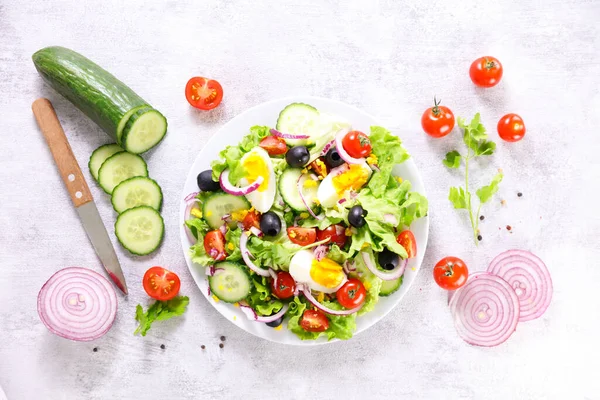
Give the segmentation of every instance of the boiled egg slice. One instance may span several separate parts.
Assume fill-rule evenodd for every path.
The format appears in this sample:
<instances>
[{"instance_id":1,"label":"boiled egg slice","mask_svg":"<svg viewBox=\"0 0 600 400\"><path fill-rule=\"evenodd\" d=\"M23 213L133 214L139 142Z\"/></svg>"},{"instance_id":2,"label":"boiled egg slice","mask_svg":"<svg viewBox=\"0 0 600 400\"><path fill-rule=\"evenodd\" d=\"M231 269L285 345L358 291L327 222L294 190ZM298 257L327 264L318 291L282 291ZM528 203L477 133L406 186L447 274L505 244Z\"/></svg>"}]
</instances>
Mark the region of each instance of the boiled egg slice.
<instances>
[{"instance_id":1,"label":"boiled egg slice","mask_svg":"<svg viewBox=\"0 0 600 400\"><path fill-rule=\"evenodd\" d=\"M262 148L257 146L247 153L240 159L246 175L239 182L244 186L249 185L258 179L259 176L262 176L264 180L258 189L246 195L245 196L254 208L256 210L262 213L269 211L274 202L276 191L276 178L271 160L267 152Z\"/></svg>"},{"instance_id":2,"label":"boiled egg slice","mask_svg":"<svg viewBox=\"0 0 600 400\"><path fill-rule=\"evenodd\" d=\"M312 250L300 250L292 257L289 268L289 272L296 282L305 284L312 290L330 294L335 292L347 281L347 277L341 266L329 258L325 257L318 261L314 256Z\"/></svg>"},{"instance_id":3,"label":"boiled egg slice","mask_svg":"<svg viewBox=\"0 0 600 400\"><path fill-rule=\"evenodd\" d=\"M324 178L319 187L317 193L317 199L321 205L327 208L333 207L339 200L348 196L350 191L357 191L367 183L372 173L371 169L366 162L359 164L350 164L346 169L341 172L337 172L333 171Z\"/></svg>"}]
</instances>

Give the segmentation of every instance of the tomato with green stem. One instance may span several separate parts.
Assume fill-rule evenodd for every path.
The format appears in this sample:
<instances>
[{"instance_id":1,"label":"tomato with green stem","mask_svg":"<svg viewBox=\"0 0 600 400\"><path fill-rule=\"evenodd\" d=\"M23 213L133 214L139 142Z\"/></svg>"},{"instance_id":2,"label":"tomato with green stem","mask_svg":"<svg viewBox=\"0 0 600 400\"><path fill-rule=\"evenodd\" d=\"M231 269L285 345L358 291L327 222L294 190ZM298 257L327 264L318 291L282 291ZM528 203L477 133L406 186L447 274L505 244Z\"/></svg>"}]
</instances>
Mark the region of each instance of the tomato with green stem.
<instances>
[{"instance_id":1,"label":"tomato with green stem","mask_svg":"<svg viewBox=\"0 0 600 400\"><path fill-rule=\"evenodd\" d=\"M346 134L342 140L342 144L344 149L351 157L358 158L366 157L371 154L372 146L369 137L365 133L358 131L351 131Z\"/></svg>"},{"instance_id":2,"label":"tomato with green stem","mask_svg":"<svg viewBox=\"0 0 600 400\"><path fill-rule=\"evenodd\" d=\"M478 86L488 88L497 85L501 80L503 73L503 67L499 60L491 56L485 56L477 59L471 64L469 72L472 82Z\"/></svg>"},{"instance_id":3,"label":"tomato with green stem","mask_svg":"<svg viewBox=\"0 0 600 400\"><path fill-rule=\"evenodd\" d=\"M367 294L366 290L363 284L360 280L353 278L347 281L336 293L336 297L339 303L344 307L348 309L352 309L357 307L361 305L365 302Z\"/></svg>"},{"instance_id":4,"label":"tomato with green stem","mask_svg":"<svg viewBox=\"0 0 600 400\"><path fill-rule=\"evenodd\" d=\"M425 132L432 137L439 138L446 136L451 132L455 125L455 118L453 113L448 107L440 105L441 101L438 101L434 96L434 106L427 109L423 114L421 120L422 127Z\"/></svg>"},{"instance_id":5,"label":"tomato with green stem","mask_svg":"<svg viewBox=\"0 0 600 400\"><path fill-rule=\"evenodd\" d=\"M464 261L456 257L450 256L442 259L434 266L433 273L434 279L440 287L446 290L455 290L463 286L467 282L468 276L468 269Z\"/></svg>"}]
</instances>

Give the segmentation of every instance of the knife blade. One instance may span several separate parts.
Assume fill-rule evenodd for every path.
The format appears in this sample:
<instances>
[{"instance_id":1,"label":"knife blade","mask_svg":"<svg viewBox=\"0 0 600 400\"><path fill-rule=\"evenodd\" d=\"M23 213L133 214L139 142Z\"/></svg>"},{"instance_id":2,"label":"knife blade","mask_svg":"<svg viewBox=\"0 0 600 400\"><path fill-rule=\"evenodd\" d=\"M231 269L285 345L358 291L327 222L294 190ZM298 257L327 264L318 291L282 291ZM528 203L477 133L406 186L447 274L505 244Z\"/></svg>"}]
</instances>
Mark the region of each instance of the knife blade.
<instances>
[{"instance_id":1,"label":"knife blade","mask_svg":"<svg viewBox=\"0 0 600 400\"><path fill-rule=\"evenodd\" d=\"M90 191L53 107L49 100L41 98L33 102L32 109L38 124L46 140L65 184L88 237L98 256L109 276L115 284L123 293L127 295L127 288L123 272L105 227L100 216Z\"/></svg>"}]
</instances>

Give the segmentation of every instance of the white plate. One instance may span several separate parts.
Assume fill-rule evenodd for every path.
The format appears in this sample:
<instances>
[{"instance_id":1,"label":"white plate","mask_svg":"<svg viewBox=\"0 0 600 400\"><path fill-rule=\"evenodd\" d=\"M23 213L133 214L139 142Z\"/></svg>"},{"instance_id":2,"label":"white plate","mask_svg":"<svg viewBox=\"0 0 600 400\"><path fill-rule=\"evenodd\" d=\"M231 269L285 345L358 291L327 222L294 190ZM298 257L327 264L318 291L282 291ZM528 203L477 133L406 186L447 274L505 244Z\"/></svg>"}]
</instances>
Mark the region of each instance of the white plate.
<instances>
[{"instance_id":1,"label":"white plate","mask_svg":"<svg viewBox=\"0 0 600 400\"><path fill-rule=\"evenodd\" d=\"M208 284L205 273L205 267L192 263L188 253L190 245L184 227L186 205L184 199L190 193L198 191L196 180L198 173L210 168L210 162L218 158L218 153L228 145L237 143L248 133L251 126L264 125L274 127L280 111L287 105L294 102L302 102L312 105L321 111L341 116L349 121L354 129L368 132L371 125L379 125L372 116L352 106L337 101L314 97L290 97L261 104L242 113L227 123L219 130L198 155L188 174L181 199L180 216L180 235L186 261L193 277L200 290L210 303L214 307L226 318L234 324L252 334L271 341L287 344L300 345L312 345L328 343L325 337L315 341L303 341L286 329L276 330L265 325L248 319L242 311L230 304L215 301L208 293ZM389 297L381 297L374 310L357 318L357 327L355 335L367 329L379 321L399 303L414 281L422 263L428 239L429 219L425 217L414 222L411 227L417 241L418 257L409 261L400 290ZM424 186L414 161L410 159L394 168L394 174L410 181L413 189L425 195Z\"/></svg>"}]
</instances>

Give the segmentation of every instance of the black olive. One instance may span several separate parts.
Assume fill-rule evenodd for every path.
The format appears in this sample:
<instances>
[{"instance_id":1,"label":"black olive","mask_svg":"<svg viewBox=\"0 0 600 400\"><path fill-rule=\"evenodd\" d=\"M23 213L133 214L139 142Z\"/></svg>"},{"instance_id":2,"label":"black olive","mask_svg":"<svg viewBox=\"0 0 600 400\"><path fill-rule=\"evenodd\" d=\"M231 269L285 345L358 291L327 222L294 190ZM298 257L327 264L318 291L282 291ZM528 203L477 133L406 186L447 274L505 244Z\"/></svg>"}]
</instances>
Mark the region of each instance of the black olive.
<instances>
[{"instance_id":1,"label":"black olive","mask_svg":"<svg viewBox=\"0 0 600 400\"><path fill-rule=\"evenodd\" d=\"M297 168L302 168L307 164L310 159L310 154L306 146L295 146L290 149L286 154L286 160L288 164L292 167Z\"/></svg>"},{"instance_id":2,"label":"black olive","mask_svg":"<svg viewBox=\"0 0 600 400\"><path fill-rule=\"evenodd\" d=\"M378 259L379 265L385 270L392 270L399 265L400 258L397 254L392 252L388 250L384 250L378 254Z\"/></svg>"},{"instance_id":3,"label":"black olive","mask_svg":"<svg viewBox=\"0 0 600 400\"><path fill-rule=\"evenodd\" d=\"M354 205L349 211L348 218L348 222L353 226L357 228L364 226L366 222L365 218L368 214L367 210L365 210L359 205Z\"/></svg>"},{"instance_id":4,"label":"black olive","mask_svg":"<svg viewBox=\"0 0 600 400\"><path fill-rule=\"evenodd\" d=\"M266 324L267 326L275 328L281 325L283 322L284 317L282 316L276 320L271 322L267 322Z\"/></svg>"},{"instance_id":5,"label":"black olive","mask_svg":"<svg viewBox=\"0 0 600 400\"><path fill-rule=\"evenodd\" d=\"M336 148L332 147L326 154L326 160L325 158L326 163L330 168L334 168L344 164L344 161L339 154Z\"/></svg>"},{"instance_id":6,"label":"black olive","mask_svg":"<svg viewBox=\"0 0 600 400\"><path fill-rule=\"evenodd\" d=\"M213 181L212 176L212 170L207 170L200 173L197 177L197 183L200 190L208 192L212 192L220 190L220 186L219 182Z\"/></svg>"},{"instance_id":7,"label":"black olive","mask_svg":"<svg viewBox=\"0 0 600 400\"><path fill-rule=\"evenodd\" d=\"M275 212L271 211L263 214L260 221L260 228L263 233L268 236L276 236L280 233L282 225L280 218Z\"/></svg>"}]
</instances>

